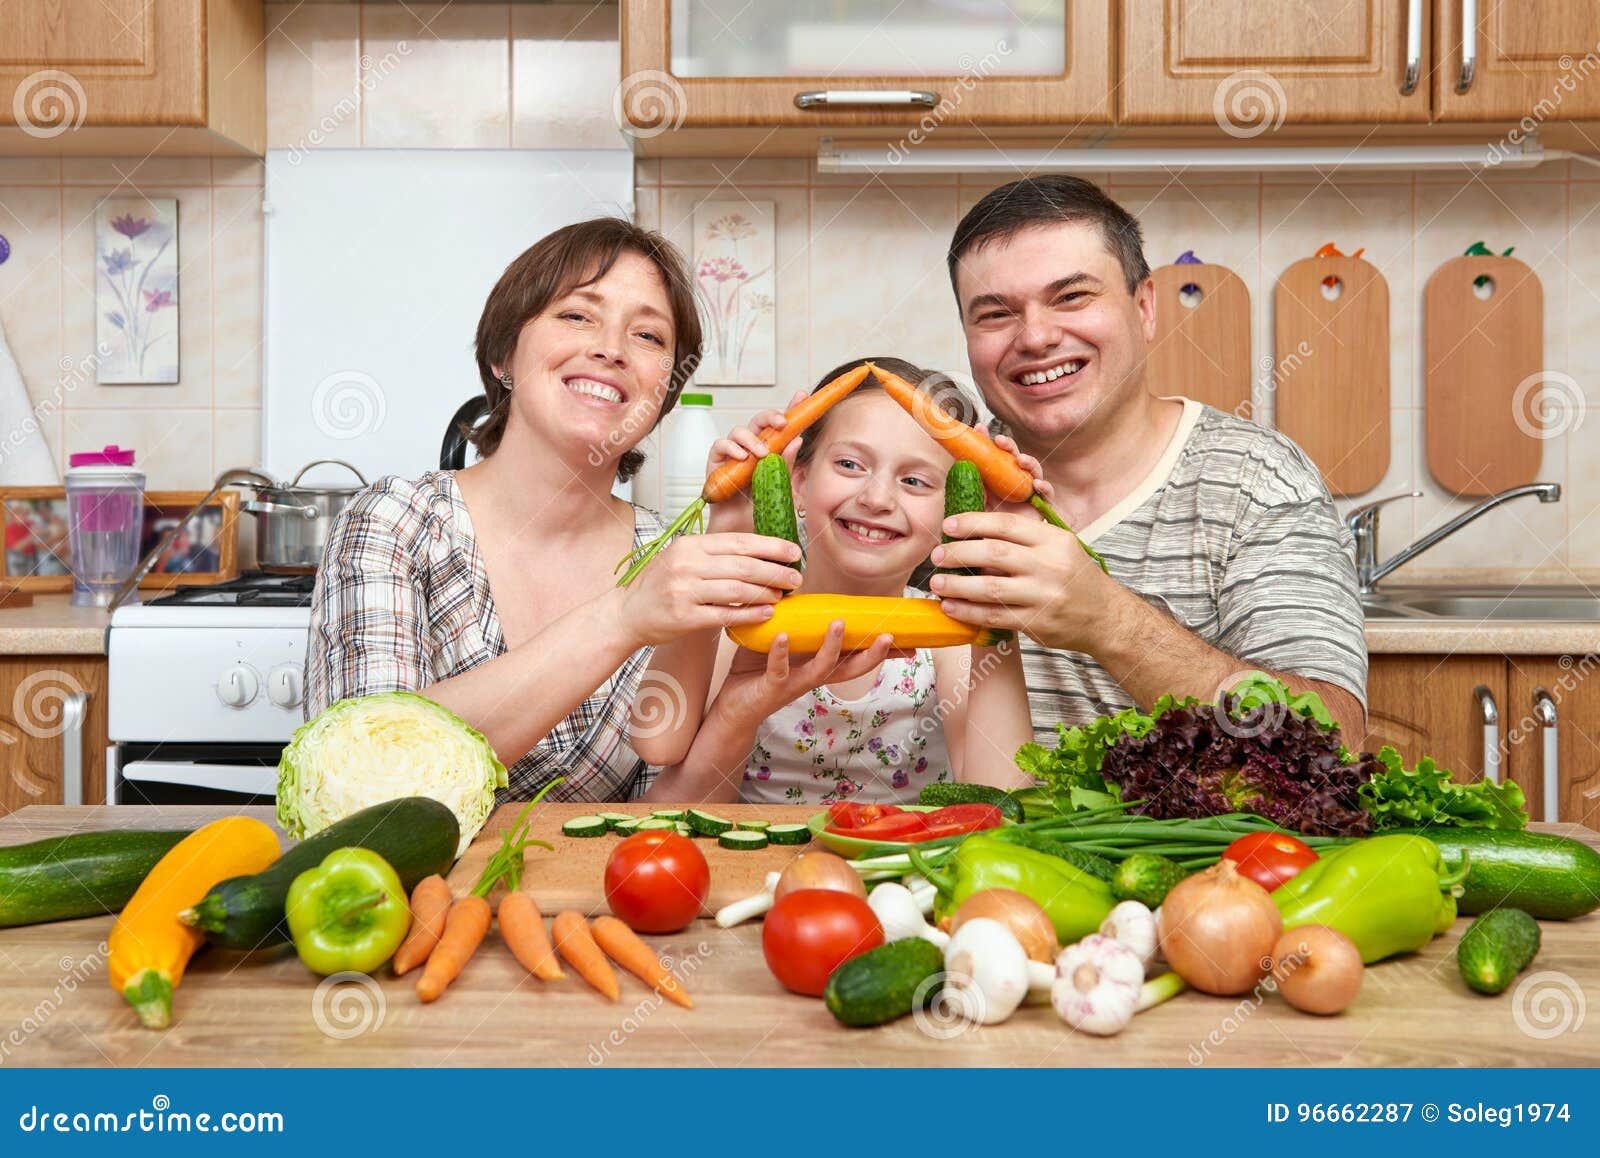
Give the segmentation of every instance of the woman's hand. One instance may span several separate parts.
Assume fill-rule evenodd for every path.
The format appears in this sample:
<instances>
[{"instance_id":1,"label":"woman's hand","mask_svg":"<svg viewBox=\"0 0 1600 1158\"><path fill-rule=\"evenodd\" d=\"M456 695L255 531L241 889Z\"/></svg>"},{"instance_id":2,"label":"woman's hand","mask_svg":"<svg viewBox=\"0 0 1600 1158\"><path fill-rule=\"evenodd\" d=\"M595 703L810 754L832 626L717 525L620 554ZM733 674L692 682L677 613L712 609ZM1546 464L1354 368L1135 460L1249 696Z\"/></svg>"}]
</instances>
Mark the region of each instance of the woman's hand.
<instances>
[{"instance_id":1,"label":"woman's hand","mask_svg":"<svg viewBox=\"0 0 1600 1158\"><path fill-rule=\"evenodd\" d=\"M1042 465L1035 457L1023 453L1013 439L1006 435L994 437L995 446L1012 454L1019 466L1033 476L1035 493L1049 501L1053 495L1053 485L1044 479ZM1027 514L1037 517L1037 513L1029 503L1015 503L991 500L988 510L1016 514Z\"/></svg>"},{"instance_id":2,"label":"woman's hand","mask_svg":"<svg viewBox=\"0 0 1600 1158\"><path fill-rule=\"evenodd\" d=\"M799 560L799 548L786 540L749 533L709 533L679 537L649 563L628 587L612 589L621 601L621 616L637 647L665 643L696 631L763 622L772 615L771 605L800 584L801 575L787 563Z\"/></svg>"},{"instance_id":3,"label":"woman's hand","mask_svg":"<svg viewBox=\"0 0 1600 1158\"><path fill-rule=\"evenodd\" d=\"M735 655L711 710L736 726L756 725L798 698L825 684L848 681L869 673L894 654L904 656L912 653L894 650L892 635L880 635L868 649L841 655L845 625L841 619L832 623L818 652L800 662L793 662L789 653L787 634L778 634L766 656L741 648Z\"/></svg>"},{"instance_id":4,"label":"woman's hand","mask_svg":"<svg viewBox=\"0 0 1600 1158\"><path fill-rule=\"evenodd\" d=\"M738 461L753 456L758 459L770 452L760 436L763 431L781 429L785 424L784 411L772 409L760 412L753 417L749 425L736 427L725 437L714 442L708 457L707 476L730 461ZM753 527L753 517L749 493L747 488L731 499L711 505L707 526L709 532L750 531ZM792 468L802 440L796 438L782 452L787 464ZM801 390L790 402L791 407L809 394Z\"/></svg>"}]
</instances>

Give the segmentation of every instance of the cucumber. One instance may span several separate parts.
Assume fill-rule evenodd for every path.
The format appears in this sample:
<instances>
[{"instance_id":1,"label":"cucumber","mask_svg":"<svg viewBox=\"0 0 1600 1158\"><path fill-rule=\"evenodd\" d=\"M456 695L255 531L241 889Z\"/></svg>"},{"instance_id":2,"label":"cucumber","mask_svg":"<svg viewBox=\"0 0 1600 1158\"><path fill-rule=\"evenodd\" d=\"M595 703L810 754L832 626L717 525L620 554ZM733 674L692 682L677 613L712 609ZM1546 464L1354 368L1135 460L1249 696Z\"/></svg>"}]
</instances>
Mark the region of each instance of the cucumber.
<instances>
[{"instance_id":1,"label":"cucumber","mask_svg":"<svg viewBox=\"0 0 1600 1158\"><path fill-rule=\"evenodd\" d=\"M975 464L965 461L956 461L947 473L944 493L946 518L959 514L985 511L985 490L979 470ZM978 573L975 569L967 567L954 568L938 568L938 572L949 574L970 575ZM941 542L948 543L954 541L949 535L941 535Z\"/></svg>"},{"instance_id":2,"label":"cucumber","mask_svg":"<svg viewBox=\"0 0 1600 1158\"><path fill-rule=\"evenodd\" d=\"M735 822L734 827L739 830L758 832L766 832L770 826L770 822L765 820L747 820Z\"/></svg>"},{"instance_id":3,"label":"cucumber","mask_svg":"<svg viewBox=\"0 0 1600 1158\"><path fill-rule=\"evenodd\" d=\"M1447 864L1459 867L1464 857L1471 858L1457 909L1464 915L1475 915L1503 907L1520 908L1536 919L1569 919L1582 916L1600 907L1600 853L1580 841L1556 835L1518 831L1434 827L1408 830L1435 842Z\"/></svg>"},{"instance_id":4,"label":"cucumber","mask_svg":"<svg viewBox=\"0 0 1600 1158\"><path fill-rule=\"evenodd\" d=\"M685 818L688 826L697 833L708 836L718 836L735 828L733 822L698 809L692 808L688 810Z\"/></svg>"},{"instance_id":5,"label":"cucumber","mask_svg":"<svg viewBox=\"0 0 1600 1158\"><path fill-rule=\"evenodd\" d=\"M754 469L751 485L751 494L754 529L755 534L785 539L803 549L793 502L793 495L788 467L781 454L767 454L758 461ZM797 570L802 570L799 562L789 564Z\"/></svg>"},{"instance_id":6,"label":"cucumber","mask_svg":"<svg viewBox=\"0 0 1600 1158\"><path fill-rule=\"evenodd\" d=\"M460 837L459 823L450 807L428 797L403 797L363 809L303 840L261 873L220 881L192 908L179 915L184 922L205 931L209 941L230 949L260 949L287 943L291 938L283 910L290 885L299 874L320 864L328 854L339 848L360 847L379 853L394 868L407 895L422 878L450 871Z\"/></svg>"},{"instance_id":7,"label":"cucumber","mask_svg":"<svg viewBox=\"0 0 1600 1158\"><path fill-rule=\"evenodd\" d=\"M625 837L633 834L643 822L638 819L630 819L618 821L610 827L616 835Z\"/></svg>"},{"instance_id":8,"label":"cucumber","mask_svg":"<svg viewBox=\"0 0 1600 1158\"><path fill-rule=\"evenodd\" d=\"M680 821L674 823L674 829L678 835L691 838L702 834L697 833L689 824Z\"/></svg>"},{"instance_id":9,"label":"cucumber","mask_svg":"<svg viewBox=\"0 0 1600 1158\"><path fill-rule=\"evenodd\" d=\"M988 831L988 835L1000 840L1054 856L1066 861L1088 874L1108 883L1112 881L1116 870L1114 864L1106 858L1079 849L1068 843L1055 840L1029 829L1004 827Z\"/></svg>"},{"instance_id":10,"label":"cucumber","mask_svg":"<svg viewBox=\"0 0 1600 1158\"><path fill-rule=\"evenodd\" d=\"M564 836L586 838L603 836L608 830L608 822L601 816L590 815L571 818L562 824L561 831Z\"/></svg>"},{"instance_id":11,"label":"cucumber","mask_svg":"<svg viewBox=\"0 0 1600 1158\"><path fill-rule=\"evenodd\" d=\"M600 818L606 822L608 829L614 830L617 824L634 818L626 814L611 812L602 812L597 814Z\"/></svg>"},{"instance_id":12,"label":"cucumber","mask_svg":"<svg viewBox=\"0 0 1600 1158\"><path fill-rule=\"evenodd\" d=\"M769 843L767 835L763 833L736 830L722 832L717 838L720 846L726 848L736 850L757 850L767 847Z\"/></svg>"},{"instance_id":13,"label":"cucumber","mask_svg":"<svg viewBox=\"0 0 1600 1158\"><path fill-rule=\"evenodd\" d=\"M685 812L680 809L664 809L651 812L651 819L661 819L676 822L683 821L685 817Z\"/></svg>"},{"instance_id":14,"label":"cucumber","mask_svg":"<svg viewBox=\"0 0 1600 1158\"><path fill-rule=\"evenodd\" d=\"M1160 906L1171 889L1189 874L1183 867L1167 857L1152 853L1133 853L1117 866L1111 882L1113 896L1117 901L1136 900L1153 910Z\"/></svg>"},{"instance_id":15,"label":"cucumber","mask_svg":"<svg viewBox=\"0 0 1600 1158\"><path fill-rule=\"evenodd\" d=\"M123 830L79 833L0 848L0 927L12 927L119 912L158 861L189 833L182 831L145 831Z\"/></svg>"},{"instance_id":16,"label":"cucumber","mask_svg":"<svg viewBox=\"0 0 1600 1158\"><path fill-rule=\"evenodd\" d=\"M1025 813L1022 803L1006 791L987 785L968 783L936 782L924 786L918 796L918 804L939 807L970 803L992 804L1000 808L1002 815L1005 819L1020 823L1025 820Z\"/></svg>"},{"instance_id":17,"label":"cucumber","mask_svg":"<svg viewBox=\"0 0 1600 1158\"><path fill-rule=\"evenodd\" d=\"M1503 907L1478 917L1463 936L1457 948L1458 969L1468 987L1482 994L1496 995L1508 988L1517 975L1531 963L1540 948L1541 936L1537 922L1524 910Z\"/></svg>"},{"instance_id":18,"label":"cucumber","mask_svg":"<svg viewBox=\"0 0 1600 1158\"><path fill-rule=\"evenodd\" d=\"M848 1026L863 1027L881 1025L912 1013L919 1003L926 1008L939 990L937 979L944 969L942 950L925 940L913 937L882 945L846 961L829 976L824 993L825 1004L838 1021Z\"/></svg>"},{"instance_id":19,"label":"cucumber","mask_svg":"<svg viewBox=\"0 0 1600 1158\"><path fill-rule=\"evenodd\" d=\"M772 824L765 833L772 845L802 845L810 842L812 838L811 830L805 825L799 824Z\"/></svg>"},{"instance_id":20,"label":"cucumber","mask_svg":"<svg viewBox=\"0 0 1600 1158\"><path fill-rule=\"evenodd\" d=\"M651 817L639 822L635 829L636 832L649 831L676 831L678 821L661 817Z\"/></svg>"}]
</instances>

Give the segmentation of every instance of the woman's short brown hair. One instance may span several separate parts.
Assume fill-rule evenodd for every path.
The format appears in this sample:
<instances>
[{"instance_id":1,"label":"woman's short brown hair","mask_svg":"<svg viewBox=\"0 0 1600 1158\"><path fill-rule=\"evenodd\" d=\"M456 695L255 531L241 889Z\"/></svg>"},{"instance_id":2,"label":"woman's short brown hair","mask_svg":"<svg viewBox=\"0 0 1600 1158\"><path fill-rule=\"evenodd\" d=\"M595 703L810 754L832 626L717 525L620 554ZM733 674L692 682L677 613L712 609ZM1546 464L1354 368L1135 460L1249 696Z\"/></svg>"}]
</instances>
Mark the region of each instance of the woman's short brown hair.
<instances>
[{"instance_id":1,"label":"woman's short brown hair","mask_svg":"<svg viewBox=\"0 0 1600 1158\"><path fill-rule=\"evenodd\" d=\"M661 235L620 218L602 217L563 227L542 238L509 264L487 299L476 333L476 357L488 406L487 417L467 435L481 456L487 457L497 450L507 424L509 391L495 374L494 366L506 367L511 362L522 328L560 296L604 278L623 252L633 252L652 262L661 276L671 310L674 335L671 376L657 423L672 410L700 359L702 337L693 284L680 251ZM636 449L623 453L616 469L619 482L631 478L644 462L645 455Z\"/></svg>"}]
</instances>

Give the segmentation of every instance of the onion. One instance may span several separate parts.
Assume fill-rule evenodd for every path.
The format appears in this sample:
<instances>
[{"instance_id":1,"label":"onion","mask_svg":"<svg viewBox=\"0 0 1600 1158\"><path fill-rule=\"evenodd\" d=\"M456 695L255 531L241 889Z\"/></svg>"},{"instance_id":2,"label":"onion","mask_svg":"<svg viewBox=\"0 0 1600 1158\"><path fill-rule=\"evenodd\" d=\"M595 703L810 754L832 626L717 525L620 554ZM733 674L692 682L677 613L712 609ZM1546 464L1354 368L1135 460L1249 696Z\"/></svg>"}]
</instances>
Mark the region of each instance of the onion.
<instances>
[{"instance_id":1,"label":"onion","mask_svg":"<svg viewBox=\"0 0 1600 1158\"><path fill-rule=\"evenodd\" d=\"M1304 1012L1327 1015L1339 1013L1351 1004L1361 989L1364 967L1359 950L1345 934L1326 926L1308 925L1284 931L1277 939L1272 951L1274 963L1273 978L1279 990L1291 1006Z\"/></svg>"},{"instance_id":2,"label":"onion","mask_svg":"<svg viewBox=\"0 0 1600 1158\"><path fill-rule=\"evenodd\" d=\"M1002 888L991 888L972 893L960 906L951 920L950 933L954 933L967 921L977 918L988 918L998 921L1016 937L1030 960L1053 964L1060 948L1053 923L1037 903L1019 891Z\"/></svg>"},{"instance_id":3,"label":"onion","mask_svg":"<svg viewBox=\"0 0 1600 1158\"><path fill-rule=\"evenodd\" d=\"M784 869L774 892L774 901L778 900L795 891L810 889L819 889L849 893L866 900L867 891L859 873L843 858L824 851L811 851L798 854Z\"/></svg>"},{"instance_id":4,"label":"onion","mask_svg":"<svg viewBox=\"0 0 1600 1158\"><path fill-rule=\"evenodd\" d=\"M1210 869L1180 881L1166 896L1160 911L1159 938L1162 955L1183 980L1202 991L1220 996L1247 993L1270 969L1272 950L1282 928L1282 917L1266 889L1239 874L1233 861L1222 860Z\"/></svg>"}]
</instances>

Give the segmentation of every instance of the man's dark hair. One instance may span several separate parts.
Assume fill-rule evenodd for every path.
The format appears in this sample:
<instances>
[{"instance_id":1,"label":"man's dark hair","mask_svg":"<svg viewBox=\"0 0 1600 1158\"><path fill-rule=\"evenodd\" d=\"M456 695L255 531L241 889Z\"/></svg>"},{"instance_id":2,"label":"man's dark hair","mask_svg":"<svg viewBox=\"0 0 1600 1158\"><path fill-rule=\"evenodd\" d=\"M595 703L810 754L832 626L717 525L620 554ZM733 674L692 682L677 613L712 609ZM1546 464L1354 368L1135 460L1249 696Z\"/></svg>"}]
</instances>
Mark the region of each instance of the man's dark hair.
<instances>
[{"instance_id":1,"label":"man's dark hair","mask_svg":"<svg viewBox=\"0 0 1600 1158\"><path fill-rule=\"evenodd\" d=\"M1130 295L1152 273L1143 251L1141 229L1138 220L1092 182L1071 175L1053 174L1022 179L996 188L983 197L962 219L956 228L947 256L950 277L960 305L956 279L958 264L965 255L995 241L1004 241L1029 228L1060 223L1092 223L1099 227L1106 248L1119 260Z\"/></svg>"}]
</instances>

